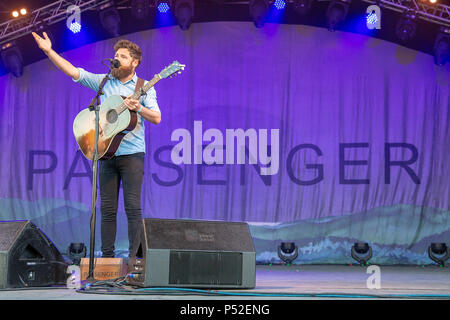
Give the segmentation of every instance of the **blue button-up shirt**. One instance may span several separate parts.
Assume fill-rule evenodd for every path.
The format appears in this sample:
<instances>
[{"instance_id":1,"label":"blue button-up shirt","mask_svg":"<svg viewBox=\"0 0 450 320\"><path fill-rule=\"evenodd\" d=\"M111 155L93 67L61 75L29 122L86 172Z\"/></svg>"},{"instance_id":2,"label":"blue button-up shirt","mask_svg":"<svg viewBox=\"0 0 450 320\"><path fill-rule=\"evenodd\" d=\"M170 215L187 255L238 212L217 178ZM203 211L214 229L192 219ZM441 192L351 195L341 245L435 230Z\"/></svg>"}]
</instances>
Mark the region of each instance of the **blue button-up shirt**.
<instances>
[{"instance_id":1,"label":"blue button-up shirt","mask_svg":"<svg viewBox=\"0 0 450 320\"><path fill-rule=\"evenodd\" d=\"M117 156L145 152L145 131L144 120L140 114L137 114L138 118L136 128L125 135L118 149L115 154ZM104 93L100 98L101 102L102 102L111 95L119 95L127 97L134 93L138 78L135 72L132 79L124 83L110 75L110 80L108 80L103 88ZM73 80L73 81L98 92L100 83L106 74L95 74L87 71L82 68L78 68L80 75L78 80ZM157 101L155 88L151 87L147 92L147 94L142 96L138 102L145 107L160 113L160 110Z\"/></svg>"}]
</instances>

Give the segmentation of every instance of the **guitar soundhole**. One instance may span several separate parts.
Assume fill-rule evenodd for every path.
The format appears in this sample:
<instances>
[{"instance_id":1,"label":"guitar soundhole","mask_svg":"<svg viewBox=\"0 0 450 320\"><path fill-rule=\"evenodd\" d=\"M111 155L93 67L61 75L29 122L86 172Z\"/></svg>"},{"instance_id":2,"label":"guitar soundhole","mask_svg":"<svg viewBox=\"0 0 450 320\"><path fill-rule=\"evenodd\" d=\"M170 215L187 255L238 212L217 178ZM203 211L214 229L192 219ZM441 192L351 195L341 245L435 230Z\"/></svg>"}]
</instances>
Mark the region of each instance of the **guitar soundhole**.
<instances>
[{"instance_id":1,"label":"guitar soundhole","mask_svg":"<svg viewBox=\"0 0 450 320\"><path fill-rule=\"evenodd\" d=\"M109 110L106 115L106 119L109 123L113 123L117 121L118 117L118 115L116 111L114 110Z\"/></svg>"}]
</instances>

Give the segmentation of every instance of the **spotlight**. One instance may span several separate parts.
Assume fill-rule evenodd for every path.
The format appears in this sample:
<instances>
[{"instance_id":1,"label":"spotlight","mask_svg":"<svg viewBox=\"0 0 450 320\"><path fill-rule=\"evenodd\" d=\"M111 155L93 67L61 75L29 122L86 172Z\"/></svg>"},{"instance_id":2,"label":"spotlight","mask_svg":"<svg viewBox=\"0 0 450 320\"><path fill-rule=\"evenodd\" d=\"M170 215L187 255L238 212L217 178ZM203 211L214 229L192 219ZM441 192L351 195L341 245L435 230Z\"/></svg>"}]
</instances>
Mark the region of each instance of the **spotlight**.
<instances>
[{"instance_id":1,"label":"spotlight","mask_svg":"<svg viewBox=\"0 0 450 320\"><path fill-rule=\"evenodd\" d=\"M437 263L441 266L445 266L445 261L450 257L450 253L445 243L431 243L431 244L428 248L428 254L431 260L435 261Z\"/></svg>"},{"instance_id":2,"label":"spotlight","mask_svg":"<svg viewBox=\"0 0 450 320\"><path fill-rule=\"evenodd\" d=\"M249 5L250 15L254 23L255 27L260 28L262 28L264 24L267 13L268 13L269 7L273 2L272 0L250 0Z\"/></svg>"},{"instance_id":3,"label":"spotlight","mask_svg":"<svg viewBox=\"0 0 450 320\"><path fill-rule=\"evenodd\" d=\"M100 14L100 21L103 27L111 36L115 37L119 36L120 17L118 12L116 8L110 3L109 3L104 6L101 6L99 16Z\"/></svg>"},{"instance_id":4,"label":"spotlight","mask_svg":"<svg viewBox=\"0 0 450 320\"><path fill-rule=\"evenodd\" d=\"M377 4L375 5L370 5L366 10L366 25L369 30L377 29L381 29L381 10L380 6Z\"/></svg>"},{"instance_id":5,"label":"spotlight","mask_svg":"<svg viewBox=\"0 0 450 320\"><path fill-rule=\"evenodd\" d=\"M25 8L21 8L23 9L20 9L20 14L22 15L26 15L27 14L27 10Z\"/></svg>"},{"instance_id":6,"label":"spotlight","mask_svg":"<svg viewBox=\"0 0 450 320\"><path fill-rule=\"evenodd\" d=\"M274 5L277 8L275 9L281 10L285 9L286 3L284 0L275 0Z\"/></svg>"},{"instance_id":7,"label":"spotlight","mask_svg":"<svg viewBox=\"0 0 450 320\"><path fill-rule=\"evenodd\" d=\"M298 248L295 244L294 242L281 242L281 245L278 246L278 254L279 258L287 264L289 264L293 262L298 256Z\"/></svg>"},{"instance_id":8,"label":"spotlight","mask_svg":"<svg viewBox=\"0 0 450 320\"><path fill-rule=\"evenodd\" d=\"M356 244L355 242L351 249L351 254L352 258L362 265L366 265L371 258L372 256L372 249L369 245L368 243L357 242Z\"/></svg>"},{"instance_id":9,"label":"spotlight","mask_svg":"<svg viewBox=\"0 0 450 320\"><path fill-rule=\"evenodd\" d=\"M81 11L79 7L75 5L72 5L68 7L66 12L70 15L68 17L66 20L66 27L74 33L77 33L81 31Z\"/></svg>"},{"instance_id":10,"label":"spotlight","mask_svg":"<svg viewBox=\"0 0 450 320\"><path fill-rule=\"evenodd\" d=\"M167 13L170 9L172 6L172 1L170 0L155 0L155 5L160 13Z\"/></svg>"},{"instance_id":11,"label":"spotlight","mask_svg":"<svg viewBox=\"0 0 450 320\"><path fill-rule=\"evenodd\" d=\"M181 29L185 30L189 29L190 25L191 25L194 13L194 4L193 0L176 0L175 5L174 14Z\"/></svg>"},{"instance_id":12,"label":"spotlight","mask_svg":"<svg viewBox=\"0 0 450 320\"><path fill-rule=\"evenodd\" d=\"M81 26L78 22L74 22L70 24L70 28L69 28L73 33L77 33L81 31Z\"/></svg>"},{"instance_id":13,"label":"spotlight","mask_svg":"<svg viewBox=\"0 0 450 320\"><path fill-rule=\"evenodd\" d=\"M83 243L70 243L70 244L67 250L69 259L73 262L71 264L80 265L81 259L85 257L86 257L87 248L86 247Z\"/></svg>"},{"instance_id":14,"label":"spotlight","mask_svg":"<svg viewBox=\"0 0 450 320\"><path fill-rule=\"evenodd\" d=\"M12 14L13 17L16 18L19 16L19 12L17 11L13 11Z\"/></svg>"},{"instance_id":15,"label":"spotlight","mask_svg":"<svg viewBox=\"0 0 450 320\"><path fill-rule=\"evenodd\" d=\"M440 32L437 37L434 44L434 61L436 65L441 66L445 65L446 62L450 61L450 30L449 28L441 27Z\"/></svg>"},{"instance_id":16,"label":"spotlight","mask_svg":"<svg viewBox=\"0 0 450 320\"><path fill-rule=\"evenodd\" d=\"M396 34L399 39L405 42L409 40L414 37L416 30L417 26L416 19L416 14L414 11L408 10L402 14L402 16L397 23L396 28Z\"/></svg>"},{"instance_id":17,"label":"spotlight","mask_svg":"<svg viewBox=\"0 0 450 320\"><path fill-rule=\"evenodd\" d=\"M1 49L1 57L4 65L6 69L10 72L16 77L22 76L23 72L23 59L20 51L18 47L12 42L3 45Z\"/></svg>"},{"instance_id":18,"label":"spotlight","mask_svg":"<svg viewBox=\"0 0 450 320\"><path fill-rule=\"evenodd\" d=\"M294 0L293 4L293 8L297 13L301 15L305 15L310 11L312 4L312 0Z\"/></svg>"},{"instance_id":19,"label":"spotlight","mask_svg":"<svg viewBox=\"0 0 450 320\"><path fill-rule=\"evenodd\" d=\"M376 25L378 22L378 18L376 14L372 12L373 13L369 13L366 17L367 23L369 25Z\"/></svg>"},{"instance_id":20,"label":"spotlight","mask_svg":"<svg viewBox=\"0 0 450 320\"><path fill-rule=\"evenodd\" d=\"M334 32L336 28L340 23L344 21L347 15L349 6L351 2L351 0L332 0L328 7L326 15L328 28L329 31Z\"/></svg>"},{"instance_id":21,"label":"spotlight","mask_svg":"<svg viewBox=\"0 0 450 320\"><path fill-rule=\"evenodd\" d=\"M150 9L148 2L149 1L141 0L132 0L131 3L131 13L133 17L139 20L142 20L148 17Z\"/></svg>"}]
</instances>

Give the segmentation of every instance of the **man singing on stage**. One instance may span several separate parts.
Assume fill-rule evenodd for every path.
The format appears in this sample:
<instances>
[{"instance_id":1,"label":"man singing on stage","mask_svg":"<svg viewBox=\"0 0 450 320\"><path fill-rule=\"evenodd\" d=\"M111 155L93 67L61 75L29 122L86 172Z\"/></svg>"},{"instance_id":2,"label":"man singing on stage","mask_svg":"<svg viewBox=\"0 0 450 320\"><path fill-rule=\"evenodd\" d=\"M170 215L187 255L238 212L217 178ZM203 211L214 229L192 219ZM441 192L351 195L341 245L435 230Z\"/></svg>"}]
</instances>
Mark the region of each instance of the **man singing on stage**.
<instances>
[{"instance_id":1,"label":"man singing on stage","mask_svg":"<svg viewBox=\"0 0 450 320\"><path fill-rule=\"evenodd\" d=\"M137 123L136 128L126 134L114 156L108 160L100 159L99 164L99 181L101 204L101 244L102 257L114 257L116 230L116 220L120 182L122 182L125 209L128 223L128 232L130 255L135 247L134 241L142 220L141 203L141 196L144 168L145 142L145 134L144 119L154 124L159 124L161 120L161 113L157 102L155 89L153 87L138 100L127 98L123 101L129 110L137 112ZM103 89L102 101L112 95L121 95L126 97L134 93L138 80L135 70L142 61L142 52L138 45L128 40L120 40L114 45L115 57L120 63L120 67L112 70L110 79L106 83ZM93 74L81 68L77 68L54 51L50 39L44 31L43 38L33 32L32 34L41 50L46 54L56 67L72 78L76 82L97 91L105 74Z\"/></svg>"}]
</instances>

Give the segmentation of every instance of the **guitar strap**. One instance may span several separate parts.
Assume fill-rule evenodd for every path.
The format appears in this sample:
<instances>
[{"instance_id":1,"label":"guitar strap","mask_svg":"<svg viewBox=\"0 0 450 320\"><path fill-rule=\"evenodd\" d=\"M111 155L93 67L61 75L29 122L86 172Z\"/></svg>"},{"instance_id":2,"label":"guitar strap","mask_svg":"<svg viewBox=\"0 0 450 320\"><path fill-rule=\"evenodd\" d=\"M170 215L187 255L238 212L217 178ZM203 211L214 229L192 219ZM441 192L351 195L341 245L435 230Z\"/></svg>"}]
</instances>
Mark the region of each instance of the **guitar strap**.
<instances>
[{"instance_id":1,"label":"guitar strap","mask_svg":"<svg viewBox=\"0 0 450 320\"><path fill-rule=\"evenodd\" d=\"M143 86L144 86L145 80L140 78L138 78L135 89L134 93L138 93ZM124 99L126 99L126 97L124 96L120 96Z\"/></svg>"},{"instance_id":2,"label":"guitar strap","mask_svg":"<svg viewBox=\"0 0 450 320\"><path fill-rule=\"evenodd\" d=\"M140 90L143 86L145 82L145 80L140 78L138 78L135 90L135 93L139 92Z\"/></svg>"}]
</instances>

